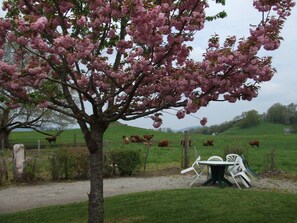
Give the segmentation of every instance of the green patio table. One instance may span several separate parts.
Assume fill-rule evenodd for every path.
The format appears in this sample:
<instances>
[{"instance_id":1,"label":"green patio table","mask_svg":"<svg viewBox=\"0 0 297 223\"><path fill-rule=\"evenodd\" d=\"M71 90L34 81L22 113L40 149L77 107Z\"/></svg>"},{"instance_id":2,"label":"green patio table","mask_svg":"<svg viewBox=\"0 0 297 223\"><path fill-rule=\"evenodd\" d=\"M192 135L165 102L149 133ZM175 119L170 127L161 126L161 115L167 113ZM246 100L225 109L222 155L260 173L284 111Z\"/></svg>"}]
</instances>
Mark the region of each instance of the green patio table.
<instances>
[{"instance_id":1,"label":"green patio table","mask_svg":"<svg viewBox=\"0 0 297 223\"><path fill-rule=\"evenodd\" d=\"M202 165L206 165L210 166L211 170L211 176L208 180L203 183L204 186L211 184L215 184L217 182L219 183L220 187L223 187L223 182L231 186L233 185L229 180L225 178L225 170L227 166L232 166L236 163L235 162L223 161L218 161L204 160L206 161L201 160L201 161L197 162Z\"/></svg>"}]
</instances>

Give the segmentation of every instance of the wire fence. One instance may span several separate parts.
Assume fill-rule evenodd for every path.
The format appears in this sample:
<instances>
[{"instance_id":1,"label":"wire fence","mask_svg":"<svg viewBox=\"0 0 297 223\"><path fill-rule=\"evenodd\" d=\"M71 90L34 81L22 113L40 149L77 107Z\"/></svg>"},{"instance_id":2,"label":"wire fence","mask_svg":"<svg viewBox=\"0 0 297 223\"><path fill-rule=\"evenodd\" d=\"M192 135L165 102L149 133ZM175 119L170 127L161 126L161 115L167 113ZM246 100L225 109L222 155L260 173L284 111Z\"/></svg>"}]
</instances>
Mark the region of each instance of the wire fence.
<instances>
[{"instance_id":1,"label":"wire fence","mask_svg":"<svg viewBox=\"0 0 297 223\"><path fill-rule=\"evenodd\" d=\"M153 140L151 144L135 143L124 144L116 140L104 140L104 152L110 152L114 150L134 150L139 152L142 161L142 165L140 169L147 171L151 170L155 171L170 167L174 167L183 168L184 160L184 146L182 145L180 140L171 140L168 147L158 147L158 143ZM13 145L18 144L24 144L26 150L28 155L34 156L38 156L38 159L46 160L46 157L51 155L55 151L60 148L83 148L87 149L86 145L83 141L83 137L79 137L74 135L67 138L63 137L63 142L58 139L56 142L49 143L45 138L40 138L36 137L34 138L14 139L10 140L10 148L13 148ZM190 163L197 155L197 151L195 146L189 147L187 156L190 157ZM2 152L6 149L2 147Z\"/></svg>"}]
</instances>

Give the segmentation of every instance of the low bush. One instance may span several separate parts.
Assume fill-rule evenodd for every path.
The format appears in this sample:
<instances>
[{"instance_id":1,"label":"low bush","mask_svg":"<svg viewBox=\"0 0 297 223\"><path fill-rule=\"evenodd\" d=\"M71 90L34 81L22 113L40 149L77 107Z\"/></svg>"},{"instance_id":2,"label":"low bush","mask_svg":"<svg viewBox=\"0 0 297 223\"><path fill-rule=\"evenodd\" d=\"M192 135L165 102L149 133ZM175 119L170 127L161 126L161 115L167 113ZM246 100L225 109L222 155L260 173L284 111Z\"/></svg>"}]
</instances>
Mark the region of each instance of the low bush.
<instances>
[{"instance_id":1,"label":"low bush","mask_svg":"<svg viewBox=\"0 0 297 223\"><path fill-rule=\"evenodd\" d=\"M70 157L70 161L71 160L73 161L70 163L74 165L71 167L73 171L73 178L78 179L89 179L90 175L90 169L89 154L87 149L85 148L76 148L74 149L69 149L68 152Z\"/></svg>"},{"instance_id":2,"label":"low bush","mask_svg":"<svg viewBox=\"0 0 297 223\"><path fill-rule=\"evenodd\" d=\"M114 162L113 162L111 157L111 153L104 153L103 156L103 177L109 177L113 175L116 175L116 166Z\"/></svg>"},{"instance_id":3,"label":"low bush","mask_svg":"<svg viewBox=\"0 0 297 223\"><path fill-rule=\"evenodd\" d=\"M140 166L141 162L140 156L139 152L132 150L128 150L130 151L115 151L111 152L111 158L113 165L116 165L118 169L121 176L123 176L127 175L131 176L133 172L136 168Z\"/></svg>"},{"instance_id":4,"label":"low bush","mask_svg":"<svg viewBox=\"0 0 297 223\"><path fill-rule=\"evenodd\" d=\"M8 180L8 169L5 157L4 156L1 152L0 154L0 185L5 184Z\"/></svg>"},{"instance_id":5,"label":"low bush","mask_svg":"<svg viewBox=\"0 0 297 223\"><path fill-rule=\"evenodd\" d=\"M49 158L50 168L50 172L53 180L66 179L89 179L90 175L89 155L87 150L83 148L73 149L67 149L63 148L65 149L60 149L53 153ZM121 176L129 175L130 176L136 169L141 164L139 152L130 150L128 151L115 151L104 153L103 158L104 163L103 166L103 177L109 177L117 174L117 169Z\"/></svg>"},{"instance_id":6,"label":"low bush","mask_svg":"<svg viewBox=\"0 0 297 223\"><path fill-rule=\"evenodd\" d=\"M23 173L22 180L26 182L32 182L36 180L38 180L38 175L40 171L40 168L37 162L37 157L33 157L33 158L26 159Z\"/></svg>"},{"instance_id":7,"label":"low bush","mask_svg":"<svg viewBox=\"0 0 297 223\"><path fill-rule=\"evenodd\" d=\"M66 179L70 179L72 174L73 161L73 159L69 153L67 149L63 148L58 150L49 157L50 169L51 176L53 180Z\"/></svg>"}]
</instances>

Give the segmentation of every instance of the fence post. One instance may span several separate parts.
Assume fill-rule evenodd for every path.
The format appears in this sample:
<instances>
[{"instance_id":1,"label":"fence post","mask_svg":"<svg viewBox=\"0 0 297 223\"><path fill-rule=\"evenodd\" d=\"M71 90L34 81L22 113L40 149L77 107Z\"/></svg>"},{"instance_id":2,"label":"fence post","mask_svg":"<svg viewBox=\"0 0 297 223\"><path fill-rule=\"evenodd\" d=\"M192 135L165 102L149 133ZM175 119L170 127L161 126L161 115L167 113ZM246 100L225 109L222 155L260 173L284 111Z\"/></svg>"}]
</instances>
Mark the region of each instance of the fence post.
<instances>
[{"instance_id":1,"label":"fence post","mask_svg":"<svg viewBox=\"0 0 297 223\"><path fill-rule=\"evenodd\" d=\"M189 138L188 131L185 131L184 134L184 140L182 144L183 148L183 157L182 168L184 169L188 168L189 164Z\"/></svg>"},{"instance_id":2,"label":"fence post","mask_svg":"<svg viewBox=\"0 0 297 223\"><path fill-rule=\"evenodd\" d=\"M40 153L40 146L41 148L40 140L38 140L38 156Z\"/></svg>"},{"instance_id":3,"label":"fence post","mask_svg":"<svg viewBox=\"0 0 297 223\"><path fill-rule=\"evenodd\" d=\"M75 148L76 146L76 140L77 142L76 137L76 133L74 133L74 142L73 143Z\"/></svg>"}]
</instances>

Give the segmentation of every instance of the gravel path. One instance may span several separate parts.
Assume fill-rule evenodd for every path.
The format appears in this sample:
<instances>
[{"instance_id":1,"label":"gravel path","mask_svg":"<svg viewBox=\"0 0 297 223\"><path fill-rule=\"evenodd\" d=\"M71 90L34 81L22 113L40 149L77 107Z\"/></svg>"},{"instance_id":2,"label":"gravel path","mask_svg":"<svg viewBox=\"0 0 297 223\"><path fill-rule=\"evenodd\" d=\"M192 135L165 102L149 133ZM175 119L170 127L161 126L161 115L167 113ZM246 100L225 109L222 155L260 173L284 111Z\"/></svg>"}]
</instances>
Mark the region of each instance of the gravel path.
<instances>
[{"instance_id":1,"label":"gravel path","mask_svg":"<svg viewBox=\"0 0 297 223\"><path fill-rule=\"evenodd\" d=\"M89 181L79 181L75 182L70 182L56 183L42 184L30 186L12 186L8 188L0 188L0 213L11 213L24 210L56 204L64 204L76 202L85 201L88 199L89 185ZM170 176L148 177L143 178L141 177L130 177L106 179L104 181L104 196L106 197L115 195L146 191L161 190L183 188L189 188L189 185L192 179L189 175L172 175ZM278 190L293 193L297 193L297 182L285 180L278 180L267 178L263 178L252 182L252 186L251 189L259 189ZM196 189L197 187L204 188L200 185L206 180L206 176L202 175L194 186ZM238 187L233 186L235 190Z\"/></svg>"}]
</instances>

